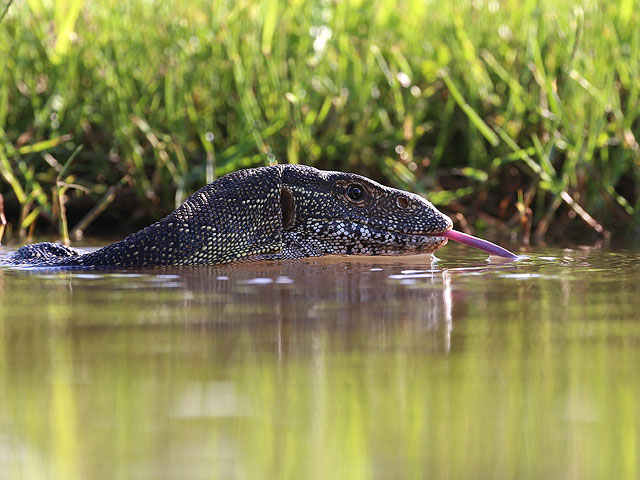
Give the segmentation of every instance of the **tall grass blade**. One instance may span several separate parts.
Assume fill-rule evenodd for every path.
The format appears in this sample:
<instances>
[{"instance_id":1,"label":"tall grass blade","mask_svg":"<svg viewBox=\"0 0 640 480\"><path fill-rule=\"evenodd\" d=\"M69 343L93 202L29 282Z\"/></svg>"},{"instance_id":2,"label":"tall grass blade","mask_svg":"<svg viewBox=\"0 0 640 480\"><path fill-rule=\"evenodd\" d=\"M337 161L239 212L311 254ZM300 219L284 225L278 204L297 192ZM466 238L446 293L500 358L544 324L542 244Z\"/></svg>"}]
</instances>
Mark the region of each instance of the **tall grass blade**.
<instances>
[{"instance_id":1,"label":"tall grass blade","mask_svg":"<svg viewBox=\"0 0 640 480\"><path fill-rule=\"evenodd\" d=\"M468 104L446 70L441 70L441 76L455 101L467 116L471 122L491 145L495 147L499 144L499 140L497 136L486 123L481 118L477 112Z\"/></svg>"},{"instance_id":2,"label":"tall grass blade","mask_svg":"<svg viewBox=\"0 0 640 480\"><path fill-rule=\"evenodd\" d=\"M8 11L10 7L13 2L13 0L8 0L7 2L0 13L0 24L1 24Z\"/></svg>"}]
</instances>

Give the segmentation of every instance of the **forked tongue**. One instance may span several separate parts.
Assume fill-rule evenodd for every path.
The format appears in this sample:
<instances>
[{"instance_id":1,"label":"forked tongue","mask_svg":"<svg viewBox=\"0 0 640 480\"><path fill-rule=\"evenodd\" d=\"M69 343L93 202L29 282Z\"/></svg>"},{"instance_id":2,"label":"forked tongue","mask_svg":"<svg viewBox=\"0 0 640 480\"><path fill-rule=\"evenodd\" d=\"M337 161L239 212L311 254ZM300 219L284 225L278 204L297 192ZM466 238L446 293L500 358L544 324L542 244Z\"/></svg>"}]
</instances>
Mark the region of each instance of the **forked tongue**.
<instances>
[{"instance_id":1,"label":"forked tongue","mask_svg":"<svg viewBox=\"0 0 640 480\"><path fill-rule=\"evenodd\" d=\"M502 247L488 241L454 230L449 230L441 235L449 239L465 245L479 249L489 253L489 254L511 259L519 258L516 255Z\"/></svg>"}]
</instances>

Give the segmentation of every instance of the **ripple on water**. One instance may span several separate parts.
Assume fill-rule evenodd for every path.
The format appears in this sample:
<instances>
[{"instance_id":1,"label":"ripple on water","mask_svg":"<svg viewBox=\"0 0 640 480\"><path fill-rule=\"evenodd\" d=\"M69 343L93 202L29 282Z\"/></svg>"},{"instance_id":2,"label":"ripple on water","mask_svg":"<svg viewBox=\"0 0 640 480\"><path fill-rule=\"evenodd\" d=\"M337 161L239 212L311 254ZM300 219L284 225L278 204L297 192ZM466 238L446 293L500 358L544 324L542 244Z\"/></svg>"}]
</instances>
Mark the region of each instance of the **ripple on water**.
<instances>
[{"instance_id":1,"label":"ripple on water","mask_svg":"<svg viewBox=\"0 0 640 480\"><path fill-rule=\"evenodd\" d=\"M280 284L290 284L294 283L294 280L286 276L280 276L276 279L275 283Z\"/></svg>"},{"instance_id":2,"label":"ripple on water","mask_svg":"<svg viewBox=\"0 0 640 480\"><path fill-rule=\"evenodd\" d=\"M559 277L552 275L546 275L534 273L510 273L508 274L502 274L498 275L499 278L518 279L527 280L525 279L542 278L555 279Z\"/></svg>"},{"instance_id":3,"label":"ripple on water","mask_svg":"<svg viewBox=\"0 0 640 480\"><path fill-rule=\"evenodd\" d=\"M409 279L428 278L432 278L435 276L434 273L417 273L415 274L397 274L389 275L388 278L396 280L397 279Z\"/></svg>"},{"instance_id":4,"label":"ripple on water","mask_svg":"<svg viewBox=\"0 0 640 480\"><path fill-rule=\"evenodd\" d=\"M440 269L429 269L427 270L403 270L402 269L401 274L409 275L413 274L430 273L440 272L442 270Z\"/></svg>"},{"instance_id":5,"label":"ripple on water","mask_svg":"<svg viewBox=\"0 0 640 480\"><path fill-rule=\"evenodd\" d=\"M244 280L240 280L237 282L238 284L249 285L264 285L271 284L274 282L272 278L263 278L257 277L259 278L255 278Z\"/></svg>"}]
</instances>

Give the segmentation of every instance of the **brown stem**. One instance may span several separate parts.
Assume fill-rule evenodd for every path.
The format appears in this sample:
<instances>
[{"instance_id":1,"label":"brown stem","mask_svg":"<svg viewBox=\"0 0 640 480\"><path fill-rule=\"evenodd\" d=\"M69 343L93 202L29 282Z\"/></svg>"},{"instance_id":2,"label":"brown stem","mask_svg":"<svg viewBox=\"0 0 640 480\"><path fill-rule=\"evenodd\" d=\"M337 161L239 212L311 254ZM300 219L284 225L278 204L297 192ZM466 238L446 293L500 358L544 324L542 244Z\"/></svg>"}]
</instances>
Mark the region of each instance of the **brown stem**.
<instances>
[{"instance_id":1,"label":"brown stem","mask_svg":"<svg viewBox=\"0 0 640 480\"><path fill-rule=\"evenodd\" d=\"M583 221L599 234L603 236L607 236L608 232L576 202L566 191L562 191L560 195L563 201L568 204Z\"/></svg>"},{"instance_id":2,"label":"brown stem","mask_svg":"<svg viewBox=\"0 0 640 480\"><path fill-rule=\"evenodd\" d=\"M116 184L111 186L99 202L81 219L71 232L71 237L75 240L80 240L82 237L85 229L112 203L116 196L117 191L120 189L120 185Z\"/></svg>"},{"instance_id":3,"label":"brown stem","mask_svg":"<svg viewBox=\"0 0 640 480\"><path fill-rule=\"evenodd\" d=\"M59 230L62 237L62 242L65 246L70 244L68 229L68 224L66 214L65 198L66 188L61 186L59 181L58 183L58 188L56 194L58 202L59 208L60 219Z\"/></svg>"},{"instance_id":4,"label":"brown stem","mask_svg":"<svg viewBox=\"0 0 640 480\"><path fill-rule=\"evenodd\" d=\"M542 219L538 223L534 236L537 241L542 241L544 238L551 223L552 218L556 211L562 203L561 197L557 197L545 213Z\"/></svg>"}]
</instances>

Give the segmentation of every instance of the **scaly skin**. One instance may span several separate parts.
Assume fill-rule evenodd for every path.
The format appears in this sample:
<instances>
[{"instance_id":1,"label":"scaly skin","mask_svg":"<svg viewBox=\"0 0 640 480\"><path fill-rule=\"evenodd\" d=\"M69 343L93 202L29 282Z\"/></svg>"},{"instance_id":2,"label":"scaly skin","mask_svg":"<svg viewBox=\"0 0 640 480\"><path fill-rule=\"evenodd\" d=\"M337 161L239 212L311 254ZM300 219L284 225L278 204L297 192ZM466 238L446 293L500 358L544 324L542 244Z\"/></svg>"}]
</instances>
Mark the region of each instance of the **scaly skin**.
<instances>
[{"instance_id":1,"label":"scaly skin","mask_svg":"<svg viewBox=\"0 0 640 480\"><path fill-rule=\"evenodd\" d=\"M109 267L114 268L207 265L267 259L292 259L333 254L398 255L430 253L445 245L448 240L440 235L452 227L452 221L419 195L383 186L369 179L355 174L324 171L302 165L279 165L240 171L224 176L192 195L176 210L160 221L133 234L120 241L90 253L47 242L23 246L6 263L69 267Z\"/></svg>"}]
</instances>

